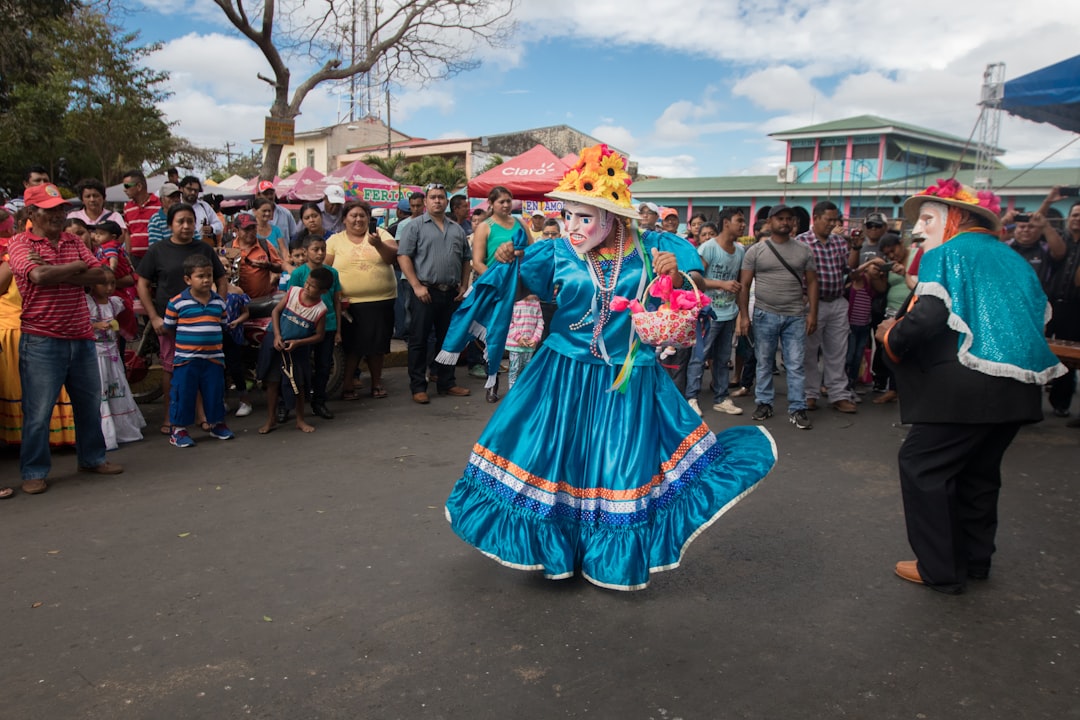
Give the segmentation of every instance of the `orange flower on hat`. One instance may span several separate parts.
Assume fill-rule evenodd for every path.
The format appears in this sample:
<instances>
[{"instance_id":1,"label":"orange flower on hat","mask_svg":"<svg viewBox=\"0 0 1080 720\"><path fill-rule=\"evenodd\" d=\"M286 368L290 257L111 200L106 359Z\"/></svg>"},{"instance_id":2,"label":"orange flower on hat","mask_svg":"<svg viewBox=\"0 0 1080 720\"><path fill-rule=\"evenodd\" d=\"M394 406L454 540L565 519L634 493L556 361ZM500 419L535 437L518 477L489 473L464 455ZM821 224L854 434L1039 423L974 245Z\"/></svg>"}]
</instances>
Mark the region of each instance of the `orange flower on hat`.
<instances>
[{"instance_id":1,"label":"orange flower on hat","mask_svg":"<svg viewBox=\"0 0 1080 720\"><path fill-rule=\"evenodd\" d=\"M601 182L600 177L597 173L591 170L587 170L580 173L577 180L575 189L582 194L591 195L599 195Z\"/></svg>"},{"instance_id":2,"label":"orange flower on hat","mask_svg":"<svg viewBox=\"0 0 1080 720\"><path fill-rule=\"evenodd\" d=\"M578 169L570 169L563 177L556 189L556 191L576 191L580 174Z\"/></svg>"},{"instance_id":3,"label":"orange flower on hat","mask_svg":"<svg viewBox=\"0 0 1080 720\"><path fill-rule=\"evenodd\" d=\"M583 149L579 158L579 166L586 167L595 166L599 164L604 157L610 154L610 151L605 144L600 144Z\"/></svg>"}]
</instances>

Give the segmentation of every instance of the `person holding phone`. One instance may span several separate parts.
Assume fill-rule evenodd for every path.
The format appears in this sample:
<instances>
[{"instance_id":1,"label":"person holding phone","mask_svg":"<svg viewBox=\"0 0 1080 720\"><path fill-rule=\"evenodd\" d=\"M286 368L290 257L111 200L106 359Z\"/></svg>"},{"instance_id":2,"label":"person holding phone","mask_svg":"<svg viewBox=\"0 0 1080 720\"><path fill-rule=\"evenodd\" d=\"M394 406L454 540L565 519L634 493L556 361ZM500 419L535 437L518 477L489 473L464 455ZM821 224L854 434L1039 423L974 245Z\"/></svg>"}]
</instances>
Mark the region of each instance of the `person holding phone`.
<instances>
[{"instance_id":1,"label":"person holding phone","mask_svg":"<svg viewBox=\"0 0 1080 720\"><path fill-rule=\"evenodd\" d=\"M223 227L221 221L210 204L200 198L202 191L202 184L198 177L190 175L183 178L180 183L180 190L183 201L194 209L196 216L196 227L202 240L215 248L222 237Z\"/></svg>"},{"instance_id":2,"label":"person holding phone","mask_svg":"<svg viewBox=\"0 0 1080 720\"><path fill-rule=\"evenodd\" d=\"M1053 315L1046 328L1046 335L1059 340L1080 341L1080 200L1072 203L1065 220L1065 226L1061 235L1064 248L1064 256L1053 263L1045 287L1052 307ZM1071 370L1064 375L1051 381L1049 399L1055 417L1068 417L1077 385L1075 370ZM1046 216L1053 203L1080 194L1080 187L1053 187L1038 210ZM1072 420L1067 426L1080 428L1080 421Z\"/></svg>"}]
</instances>

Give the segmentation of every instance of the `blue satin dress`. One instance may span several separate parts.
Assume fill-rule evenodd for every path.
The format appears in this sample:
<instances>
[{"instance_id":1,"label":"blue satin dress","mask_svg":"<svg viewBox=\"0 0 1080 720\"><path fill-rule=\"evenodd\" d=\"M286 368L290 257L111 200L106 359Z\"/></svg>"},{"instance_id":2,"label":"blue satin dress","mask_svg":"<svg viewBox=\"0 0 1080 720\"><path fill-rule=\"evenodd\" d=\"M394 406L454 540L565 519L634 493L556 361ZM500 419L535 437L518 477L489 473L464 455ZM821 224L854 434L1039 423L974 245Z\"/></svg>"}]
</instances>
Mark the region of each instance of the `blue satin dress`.
<instances>
[{"instance_id":1,"label":"blue satin dress","mask_svg":"<svg viewBox=\"0 0 1080 720\"><path fill-rule=\"evenodd\" d=\"M550 579L568 578L580 571L588 581L611 590L636 590L646 587L651 573L676 568L691 541L757 485L776 463L775 444L763 427L742 425L715 436L680 394L648 346L637 352L627 391L609 391L629 350L631 331L630 313L612 313L603 331L603 350L593 343L593 325L587 312L593 304L594 288L586 262L565 239L539 242L529 247L520 267L520 281L543 300L555 298L558 304L548 338L497 409L473 449L469 462L446 503L446 513L455 533L489 557L512 568L541 571ZM638 297L644 272L642 252L649 257L653 248L675 253L681 269L701 266L694 247L672 234L645 233L640 246L624 257L615 295ZM505 271L496 265L487 272Z\"/></svg>"}]
</instances>

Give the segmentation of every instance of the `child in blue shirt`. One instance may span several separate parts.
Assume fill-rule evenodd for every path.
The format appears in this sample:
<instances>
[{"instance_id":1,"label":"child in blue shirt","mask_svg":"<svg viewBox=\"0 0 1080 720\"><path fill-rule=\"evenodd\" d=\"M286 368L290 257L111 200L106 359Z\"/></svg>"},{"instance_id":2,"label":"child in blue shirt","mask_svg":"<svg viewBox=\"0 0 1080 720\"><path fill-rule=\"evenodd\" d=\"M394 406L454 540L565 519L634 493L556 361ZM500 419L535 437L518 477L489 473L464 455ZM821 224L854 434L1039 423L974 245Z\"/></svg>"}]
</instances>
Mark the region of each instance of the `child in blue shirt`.
<instances>
[{"instance_id":1,"label":"child in blue shirt","mask_svg":"<svg viewBox=\"0 0 1080 720\"><path fill-rule=\"evenodd\" d=\"M260 354L258 374L265 384L267 392L268 422L258 430L260 434L266 434L277 428L277 398L282 393L287 408L295 398L296 427L304 432L312 432L316 429L304 420L304 401L305 389L310 386L311 368L309 346L318 345L324 338L327 309L321 296L332 287L333 276L327 268L312 269L303 288L291 287L272 312L270 330L264 338Z\"/></svg>"},{"instance_id":2,"label":"child in blue shirt","mask_svg":"<svg viewBox=\"0 0 1080 720\"><path fill-rule=\"evenodd\" d=\"M185 427L195 421L197 399L201 392L207 422L212 436L221 440L233 439L234 435L224 422L224 356L222 346L222 325L226 316L226 303L213 289L213 267L209 258L200 254L193 254L184 259L183 266L184 280L188 287L168 302L164 318L165 331L175 334L174 368L170 392L170 443L177 448L187 448L196 445Z\"/></svg>"},{"instance_id":3,"label":"child in blue shirt","mask_svg":"<svg viewBox=\"0 0 1080 720\"><path fill-rule=\"evenodd\" d=\"M314 347L314 370L311 387L312 391L312 412L325 419L333 419L333 413L326 407L327 389L335 345L340 345L342 340L338 320L341 315L342 291L338 271L331 267L325 267L332 273L333 281L331 288L322 295L322 299L327 308L324 339ZM290 287L303 287L306 283L311 271L318 268L323 268L326 254L326 240L316 235L309 235L305 238L303 248L306 253L306 262L299 265L293 270L289 281Z\"/></svg>"}]
</instances>

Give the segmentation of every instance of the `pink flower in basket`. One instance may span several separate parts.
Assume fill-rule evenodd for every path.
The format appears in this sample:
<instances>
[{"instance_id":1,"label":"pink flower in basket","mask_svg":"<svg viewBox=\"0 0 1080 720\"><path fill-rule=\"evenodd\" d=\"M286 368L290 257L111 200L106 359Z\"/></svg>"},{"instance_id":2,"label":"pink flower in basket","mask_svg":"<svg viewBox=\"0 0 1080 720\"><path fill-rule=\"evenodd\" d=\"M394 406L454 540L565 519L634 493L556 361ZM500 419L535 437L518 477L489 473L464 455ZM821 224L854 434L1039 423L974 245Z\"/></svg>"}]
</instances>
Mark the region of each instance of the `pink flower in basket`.
<instances>
[{"instance_id":1,"label":"pink flower in basket","mask_svg":"<svg viewBox=\"0 0 1080 720\"><path fill-rule=\"evenodd\" d=\"M674 289L670 275L655 278L649 289L649 295L662 301L660 307L650 312L637 301L621 297L614 297L611 304L612 311L630 310L635 331L645 344L654 346L691 347L695 342L695 330L698 309L709 304L709 298L699 293Z\"/></svg>"}]
</instances>

